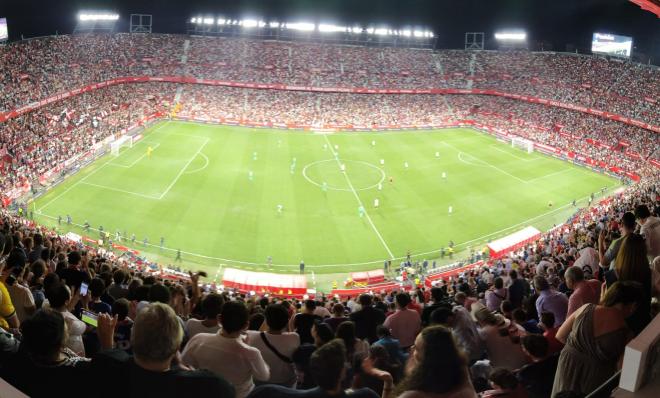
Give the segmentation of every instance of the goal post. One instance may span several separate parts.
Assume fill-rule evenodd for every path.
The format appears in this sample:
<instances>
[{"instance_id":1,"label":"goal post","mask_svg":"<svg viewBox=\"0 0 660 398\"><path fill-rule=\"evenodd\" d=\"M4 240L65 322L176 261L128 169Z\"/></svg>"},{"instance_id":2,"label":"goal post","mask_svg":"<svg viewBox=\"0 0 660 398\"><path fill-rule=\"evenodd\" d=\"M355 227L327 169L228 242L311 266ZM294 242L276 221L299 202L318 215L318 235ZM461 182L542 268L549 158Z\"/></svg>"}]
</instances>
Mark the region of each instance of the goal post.
<instances>
[{"instance_id":1,"label":"goal post","mask_svg":"<svg viewBox=\"0 0 660 398\"><path fill-rule=\"evenodd\" d=\"M522 149L527 151L527 153L532 153L534 150L534 145L532 141L523 138L517 137L512 137L511 142L512 148L517 148Z\"/></svg>"},{"instance_id":2,"label":"goal post","mask_svg":"<svg viewBox=\"0 0 660 398\"><path fill-rule=\"evenodd\" d=\"M110 147L111 153L114 156L118 156L122 147L125 147L132 148L133 142L133 138L132 136L124 135L115 140L110 143Z\"/></svg>"}]
</instances>

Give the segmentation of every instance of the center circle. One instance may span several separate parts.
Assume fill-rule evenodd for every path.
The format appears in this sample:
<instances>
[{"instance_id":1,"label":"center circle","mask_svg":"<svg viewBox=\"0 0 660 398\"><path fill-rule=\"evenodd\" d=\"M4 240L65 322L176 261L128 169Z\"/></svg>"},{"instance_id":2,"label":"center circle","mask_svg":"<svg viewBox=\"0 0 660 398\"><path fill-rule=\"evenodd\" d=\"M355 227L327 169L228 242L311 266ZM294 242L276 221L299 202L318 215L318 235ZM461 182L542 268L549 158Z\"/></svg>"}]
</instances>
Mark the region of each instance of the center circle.
<instances>
[{"instance_id":1,"label":"center circle","mask_svg":"<svg viewBox=\"0 0 660 398\"><path fill-rule=\"evenodd\" d=\"M368 190L376 187L384 182L386 178L385 172L380 168L368 162L356 160L342 160L328 159L314 162L307 165L303 168L302 173L306 180L315 185L322 188L325 182L328 190L345 191L352 191L348 181L350 178L350 183L356 191ZM341 171L340 164L345 165L345 171Z\"/></svg>"}]
</instances>

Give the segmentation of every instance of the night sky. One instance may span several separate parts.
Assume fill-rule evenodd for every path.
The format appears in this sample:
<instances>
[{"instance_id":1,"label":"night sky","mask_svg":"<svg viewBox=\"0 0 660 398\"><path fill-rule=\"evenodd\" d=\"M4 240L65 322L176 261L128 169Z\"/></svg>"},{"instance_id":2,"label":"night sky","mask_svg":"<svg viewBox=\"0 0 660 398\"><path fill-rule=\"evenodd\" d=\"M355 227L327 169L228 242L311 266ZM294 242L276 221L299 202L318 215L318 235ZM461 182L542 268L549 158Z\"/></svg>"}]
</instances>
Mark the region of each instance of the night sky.
<instances>
[{"instance_id":1,"label":"night sky","mask_svg":"<svg viewBox=\"0 0 660 398\"><path fill-rule=\"evenodd\" d=\"M404 25L428 28L434 31L438 37L437 48L462 48L465 31L484 31L489 39L496 29L514 27L527 29L533 48L543 41L543 48L565 51L568 45L586 50L590 47L591 36L594 30L634 36L634 52L645 54L653 58L653 63L660 64L660 19L626 0L227 0L150 0L115 1L69 0L0 0L0 17L8 17L10 39L51 34L57 32L70 34L74 27L77 12L82 9L104 9L118 12L123 20L119 30L127 30L129 13L152 13L154 32L185 33L187 19L193 16L204 14L234 18L251 17L283 21L301 20L342 24L381 24L396 28Z\"/></svg>"}]
</instances>

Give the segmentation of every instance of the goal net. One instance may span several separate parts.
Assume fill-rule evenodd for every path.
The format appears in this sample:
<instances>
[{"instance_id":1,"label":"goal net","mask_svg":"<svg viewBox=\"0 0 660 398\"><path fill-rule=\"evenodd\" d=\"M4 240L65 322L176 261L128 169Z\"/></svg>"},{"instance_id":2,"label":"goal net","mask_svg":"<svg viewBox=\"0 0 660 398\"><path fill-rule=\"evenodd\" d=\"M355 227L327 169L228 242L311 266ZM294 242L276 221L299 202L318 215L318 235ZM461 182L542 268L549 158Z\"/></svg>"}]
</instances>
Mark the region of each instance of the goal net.
<instances>
[{"instance_id":1,"label":"goal net","mask_svg":"<svg viewBox=\"0 0 660 398\"><path fill-rule=\"evenodd\" d=\"M111 154L115 156L118 156L122 147L126 147L131 148L133 143L133 138L134 137L125 135L126 136L122 136L110 143L110 146Z\"/></svg>"},{"instance_id":2,"label":"goal net","mask_svg":"<svg viewBox=\"0 0 660 398\"><path fill-rule=\"evenodd\" d=\"M513 137L511 140L512 148L517 148L525 150L529 153L532 153L534 148L533 142L529 140L523 138L517 137Z\"/></svg>"}]
</instances>

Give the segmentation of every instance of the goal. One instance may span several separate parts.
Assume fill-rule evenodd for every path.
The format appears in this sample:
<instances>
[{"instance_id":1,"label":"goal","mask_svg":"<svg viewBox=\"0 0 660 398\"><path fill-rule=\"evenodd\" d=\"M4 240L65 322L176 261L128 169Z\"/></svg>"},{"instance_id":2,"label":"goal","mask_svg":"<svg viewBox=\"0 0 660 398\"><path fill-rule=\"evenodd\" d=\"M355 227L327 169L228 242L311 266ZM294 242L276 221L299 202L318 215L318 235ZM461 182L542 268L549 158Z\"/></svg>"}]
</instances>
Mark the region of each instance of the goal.
<instances>
[{"instance_id":1,"label":"goal","mask_svg":"<svg viewBox=\"0 0 660 398\"><path fill-rule=\"evenodd\" d=\"M534 146L532 141L523 138L517 137L512 137L511 142L512 148L519 148L525 150L529 153L532 153L534 149Z\"/></svg>"},{"instance_id":2,"label":"goal","mask_svg":"<svg viewBox=\"0 0 660 398\"><path fill-rule=\"evenodd\" d=\"M133 138L134 137L125 135L123 136L122 136L110 143L110 146L111 154L115 156L118 156L120 152L120 148L125 146L129 148L131 148L133 144Z\"/></svg>"}]
</instances>

